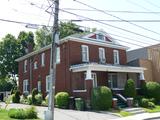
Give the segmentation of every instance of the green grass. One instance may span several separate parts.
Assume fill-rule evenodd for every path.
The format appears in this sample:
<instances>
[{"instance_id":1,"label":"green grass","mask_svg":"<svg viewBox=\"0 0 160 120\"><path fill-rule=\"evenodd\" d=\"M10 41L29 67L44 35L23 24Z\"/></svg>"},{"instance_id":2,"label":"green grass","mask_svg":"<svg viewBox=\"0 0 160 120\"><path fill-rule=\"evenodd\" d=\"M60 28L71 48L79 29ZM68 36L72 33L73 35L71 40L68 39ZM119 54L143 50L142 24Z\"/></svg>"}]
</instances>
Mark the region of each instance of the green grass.
<instances>
[{"instance_id":1,"label":"green grass","mask_svg":"<svg viewBox=\"0 0 160 120\"><path fill-rule=\"evenodd\" d=\"M151 109L145 108L145 111L151 113L160 112L160 106L156 105L156 107Z\"/></svg>"},{"instance_id":2,"label":"green grass","mask_svg":"<svg viewBox=\"0 0 160 120\"><path fill-rule=\"evenodd\" d=\"M121 110L117 109L119 110L110 109L110 112L114 113L120 116L125 117L133 115L132 113Z\"/></svg>"},{"instance_id":3,"label":"green grass","mask_svg":"<svg viewBox=\"0 0 160 120\"><path fill-rule=\"evenodd\" d=\"M133 115L129 112L124 111L120 111L119 114L124 117L130 116Z\"/></svg>"},{"instance_id":4,"label":"green grass","mask_svg":"<svg viewBox=\"0 0 160 120\"><path fill-rule=\"evenodd\" d=\"M16 119L10 118L8 115L8 111L6 110L0 110L0 120L18 120ZM34 120L41 120L39 119L31 119Z\"/></svg>"}]
</instances>

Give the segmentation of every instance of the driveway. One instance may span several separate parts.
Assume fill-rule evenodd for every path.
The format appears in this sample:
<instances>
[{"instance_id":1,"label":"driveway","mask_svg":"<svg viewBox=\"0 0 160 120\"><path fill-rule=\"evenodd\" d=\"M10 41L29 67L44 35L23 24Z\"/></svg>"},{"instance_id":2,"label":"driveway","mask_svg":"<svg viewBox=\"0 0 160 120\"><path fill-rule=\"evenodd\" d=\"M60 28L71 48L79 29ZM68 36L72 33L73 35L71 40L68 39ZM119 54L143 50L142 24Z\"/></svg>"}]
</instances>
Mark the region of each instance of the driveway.
<instances>
[{"instance_id":1,"label":"driveway","mask_svg":"<svg viewBox=\"0 0 160 120\"><path fill-rule=\"evenodd\" d=\"M112 114L113 113L107 112L99 112L83 111L78 111L74 110L62 109L55 108L55 120L64 120L62 119L71 120L105 120L114 119L121 118L117 116ZM36 108L38 112L38 116L43 119L44 119L44 111L48 110L47 109L47 107L44 107L36 106ZM9 104L9 107L8 105L7 109L14 108L25 108L30 107L30 105L16 104ZM2 107L3 109L5 105L5 104L6 103L1 102L0 104Z\"/></svg>"}]
</instances>

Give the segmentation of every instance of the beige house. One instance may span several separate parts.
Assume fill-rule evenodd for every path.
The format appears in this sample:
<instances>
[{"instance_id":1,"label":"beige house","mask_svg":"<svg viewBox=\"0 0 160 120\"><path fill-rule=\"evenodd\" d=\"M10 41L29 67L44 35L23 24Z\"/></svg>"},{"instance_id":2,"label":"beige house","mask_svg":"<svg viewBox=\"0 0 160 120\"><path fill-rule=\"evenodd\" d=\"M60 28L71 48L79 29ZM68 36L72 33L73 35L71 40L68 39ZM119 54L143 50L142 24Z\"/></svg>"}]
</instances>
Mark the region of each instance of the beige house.
<instances>
[{"instance_id":1,"label":"beige house","mask_svg":"<svg viewBox=\"0 0 160 120\"><path fill-rule=\"evenodd\" d=\"M160 44L157 44L155 45L143 48L137 49L132 51L128 51L127 54L127 60L128 64L134 66L138 66L146 68L146 70L144 72L144 76L146 81L155 81L160 83Z\"/></svg>"}]
</instances>

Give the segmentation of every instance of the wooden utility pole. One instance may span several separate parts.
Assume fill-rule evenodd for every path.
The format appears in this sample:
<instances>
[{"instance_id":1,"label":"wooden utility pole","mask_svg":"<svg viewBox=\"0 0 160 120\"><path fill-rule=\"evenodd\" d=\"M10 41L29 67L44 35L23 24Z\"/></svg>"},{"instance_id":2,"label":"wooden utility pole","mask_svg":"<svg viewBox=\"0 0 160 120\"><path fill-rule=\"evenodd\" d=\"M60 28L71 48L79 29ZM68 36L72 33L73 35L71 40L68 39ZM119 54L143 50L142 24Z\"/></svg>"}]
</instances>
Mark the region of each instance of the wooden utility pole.
<instances>
[{"instance_id":1,"label":"wooden utility pole","mask_svg":"<svg viewBox=\"0 0 160 120\"><path fill-rule=\"evenodd\" d=\"M50 58L50 85L49 96L49 100L48 111L46 111L45 118L47 120L54 120L54 102L55 90L56 74L56 63L57 49L59 42L59 35L58 22L59 6L59 0L55 0L53 1L54 3L54 7L51 9L54 9L54 20L52 32L53 32L52 35L52 44Z\"/></svg>"}]
</instances>

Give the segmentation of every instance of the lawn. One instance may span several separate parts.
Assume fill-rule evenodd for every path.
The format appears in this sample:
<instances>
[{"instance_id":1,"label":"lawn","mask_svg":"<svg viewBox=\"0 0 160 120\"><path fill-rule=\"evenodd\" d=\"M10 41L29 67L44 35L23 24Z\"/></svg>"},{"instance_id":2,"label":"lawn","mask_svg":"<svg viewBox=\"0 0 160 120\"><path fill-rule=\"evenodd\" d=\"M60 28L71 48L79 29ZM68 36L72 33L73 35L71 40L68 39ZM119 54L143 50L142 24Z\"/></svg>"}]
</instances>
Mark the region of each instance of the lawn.
<instances>
[{"instance_id":1,"label":"lawn","mask_svg":"<svg viewBox=\"0 0 160 120\"><path fill-rule=\"evenodd\" d=\"M0 110L0 120L16 120L18 119L13 119L8 116L8 111L4 110ZM41 120L39 119L31 119L34 120Z\"/></svg>"},{"instance_id":2,"label":"lawn","mask_svg":"<svg viewBox=\"0 0 160 120\"><path fill-rule=\"evenodd\" d=\"M8 112L5 110L0 110L0 120L16 120L14 119L10 119L12 118L8 117Z\"/></svg>"},{"instance_id":3,"label":"lawn","mask_svg":"<svg viewBox=\"0 0 160 120\"><path fill-rule=\"evenodd\" d=\"M150 113L160 112L160 106L157 105L156 107L151 109L145 108L145 112L146 111Z\"/></svg>"}]
</instances>

